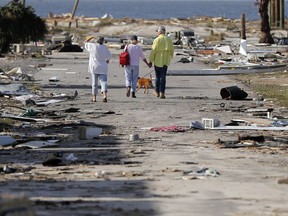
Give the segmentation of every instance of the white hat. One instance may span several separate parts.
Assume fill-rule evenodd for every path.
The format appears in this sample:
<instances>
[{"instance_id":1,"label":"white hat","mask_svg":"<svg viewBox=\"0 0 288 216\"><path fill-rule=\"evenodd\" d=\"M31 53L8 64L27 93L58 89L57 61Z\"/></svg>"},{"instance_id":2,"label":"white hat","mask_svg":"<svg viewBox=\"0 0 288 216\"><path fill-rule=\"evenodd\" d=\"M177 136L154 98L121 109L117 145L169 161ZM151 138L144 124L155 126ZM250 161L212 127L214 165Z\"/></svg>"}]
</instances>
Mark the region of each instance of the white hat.
<instances>
[{"instance_id":1,"label":"white hat","mask_svg":"<svg viewBox=\"0 0 288 216\"><path fill-rule=\"evenodd\" d=\"M159 26L157 30L157 32L165 33L166 31L165 27L163 26Z\"/></svg>"}]
</instances>

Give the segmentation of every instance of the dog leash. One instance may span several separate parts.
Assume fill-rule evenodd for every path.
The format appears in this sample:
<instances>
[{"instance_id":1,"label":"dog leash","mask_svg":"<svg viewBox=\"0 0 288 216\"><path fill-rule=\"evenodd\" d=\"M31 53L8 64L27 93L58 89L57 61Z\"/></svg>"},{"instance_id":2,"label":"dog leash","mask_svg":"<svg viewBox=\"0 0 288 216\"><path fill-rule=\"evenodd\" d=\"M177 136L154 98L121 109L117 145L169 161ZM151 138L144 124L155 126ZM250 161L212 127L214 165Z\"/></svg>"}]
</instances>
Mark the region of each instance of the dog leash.
<instances>
[{"instance_id":1,"label":"dog leash","mask_svg":"<svg viewBox=\"0 0 288 216\"><path fill-rule=\"evenodd\" d=\"M145 77L153 72L155 70L153 70L151 71L142 77Z\"/></svg>"}]
</instances>

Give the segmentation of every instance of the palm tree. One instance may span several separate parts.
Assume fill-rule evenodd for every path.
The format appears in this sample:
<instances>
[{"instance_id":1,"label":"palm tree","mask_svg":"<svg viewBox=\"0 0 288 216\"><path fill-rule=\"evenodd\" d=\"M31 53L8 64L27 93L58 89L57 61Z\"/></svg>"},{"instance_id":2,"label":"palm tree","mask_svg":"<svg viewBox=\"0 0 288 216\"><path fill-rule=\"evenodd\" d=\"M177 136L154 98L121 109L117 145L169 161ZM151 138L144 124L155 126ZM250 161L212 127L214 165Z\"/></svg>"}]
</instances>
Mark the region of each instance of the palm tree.
<instances>
[{"instance_id":1,"label":"palm tree","mask_svg":"<svg viewBox=\"0 0 288 216\"><path fill-rule=\"evenodd\" d=\"M16 0L15 0L0 8L0 53L7 53L11 44L14 43L26 43L32 41L36 42L38 40L43 40L48 32L47 26L44 20L37 16L36 16L33 8L29 6L27 7L22 3L20 3Z\"/></svg>"},{"instance_id":2,"label":"palm tree","mask_svg":"<svg viewBox=\"0 0 288 216\"><path fill-rule=\"evenodd\" d=\"M257 0L256 3L257 7L258 5L259 14L261 18L261 33L259 43L265 43L274 44L274 40L272 36L270 31L271 31L270 27L268 11L268 8L270 0Z\"/></svg>"}]
</instances>

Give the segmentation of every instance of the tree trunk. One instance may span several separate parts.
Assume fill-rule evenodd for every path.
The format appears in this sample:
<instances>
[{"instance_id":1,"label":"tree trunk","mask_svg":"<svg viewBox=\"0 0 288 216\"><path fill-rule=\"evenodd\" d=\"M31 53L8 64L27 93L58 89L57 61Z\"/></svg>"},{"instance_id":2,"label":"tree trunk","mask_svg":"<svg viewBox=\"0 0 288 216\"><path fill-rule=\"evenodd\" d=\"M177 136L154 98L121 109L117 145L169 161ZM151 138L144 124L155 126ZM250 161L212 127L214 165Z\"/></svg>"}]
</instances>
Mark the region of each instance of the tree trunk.
<instances>
[{"instance_id":1,"label":"tree trunk","mask_svg":"<svg viewBox=\"0 0 288 216\"><path fill-rule=\"evenodd\" d=\"M274 40L270 32L270 25L269 20L268 9L269 1L271 0L258 0L257 2L259 9L259 14L261 18L261 33L259 43L265 43L274 44Z\"/></svg>"}]
</instances>

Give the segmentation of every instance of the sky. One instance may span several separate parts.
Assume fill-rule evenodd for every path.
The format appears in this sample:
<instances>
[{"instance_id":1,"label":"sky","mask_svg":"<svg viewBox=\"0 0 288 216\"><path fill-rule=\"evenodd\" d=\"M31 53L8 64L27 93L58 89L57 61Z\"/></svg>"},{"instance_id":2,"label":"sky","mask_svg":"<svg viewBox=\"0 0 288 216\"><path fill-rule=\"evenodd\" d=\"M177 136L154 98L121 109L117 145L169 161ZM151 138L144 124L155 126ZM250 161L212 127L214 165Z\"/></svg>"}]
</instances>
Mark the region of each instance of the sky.
<instances>
[{"instance_id":1,"label":"sky","mask_svg":"<svg viewBox=\"0 0 288 216\"><path fill-rule=\"evenodd\" d=\"M39 3L42 2L48 2L52 0L24 0L27 1L25 2L29 4L29 2L33 2L38 1ZM0 3L0 5L4 5L11 1L12 0L1 0ZM220 0L223 1L250 1L252 2L257 0ZM142 1L156 1L154 0L129 0L129 1L133 1L137 2ZM62 0L60 1L75 2L75 0L74 0ZM200 1L198 0L177 0L180 1ZM92 0L95 1L110 1L108 0ZM90 0L79 0L79 2L84 1L92 1ZM218 0L204 0L207 1L220 1ZM170 1L168 0L156 0L159 1ZM120 1L126 1L128 0L117 0ZM176 1L174 0L169 0L172 1ZM111 0L114 1L116 0ZM288 1L288 0L284 0L287 1Z\"/></svg>"},{"instance_id":2,"label":"sky","mask_svg":"<svg viewBox=\"0 0 288 216\"><path fill-rule=\"evenodd\" d=\"M37 2L42 3L56 1L61 1L59 0L24 0L26 1L26 5L29 5L29 2L33 3ZM145 1L176 1L174 0L116 0L119 1L130 1L134 2ZM4 6L5 5L12 0L0 0L0 6ZM116 1L114 0L79 0L79 4L82 1ZM245 1L256 2L256 0L220 0L223 1ZM63 1L70 2L75 2L75 0L61 0L63 3ZM200 0L176 0L179 1L202 1ZM204 1L220 1L218 0L201 0ZM288 1L288 0L283 0L286 2Z\"/></svg>"}]
</instances>

